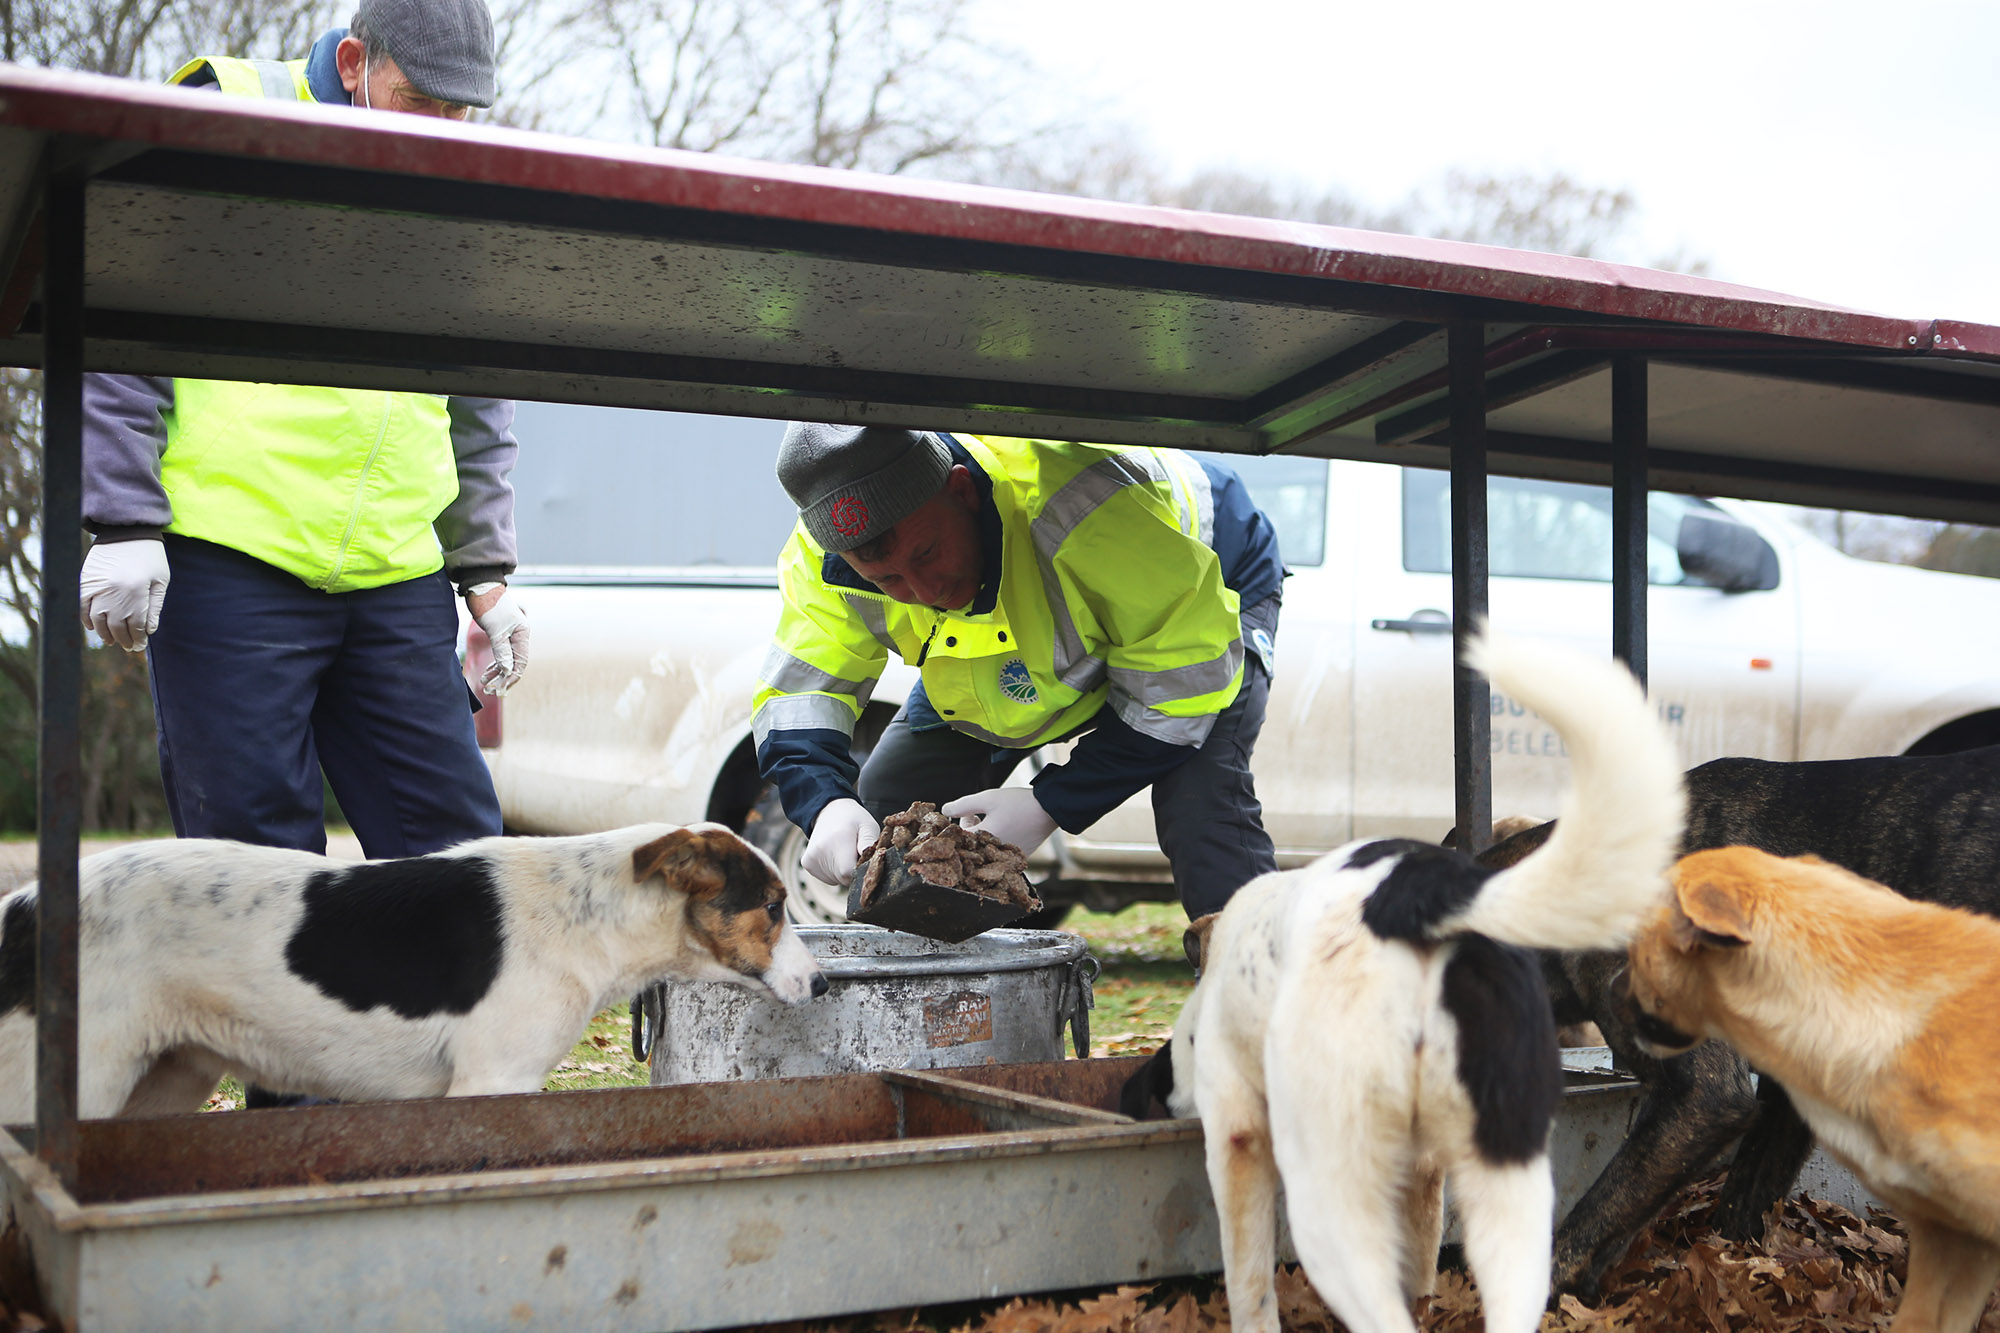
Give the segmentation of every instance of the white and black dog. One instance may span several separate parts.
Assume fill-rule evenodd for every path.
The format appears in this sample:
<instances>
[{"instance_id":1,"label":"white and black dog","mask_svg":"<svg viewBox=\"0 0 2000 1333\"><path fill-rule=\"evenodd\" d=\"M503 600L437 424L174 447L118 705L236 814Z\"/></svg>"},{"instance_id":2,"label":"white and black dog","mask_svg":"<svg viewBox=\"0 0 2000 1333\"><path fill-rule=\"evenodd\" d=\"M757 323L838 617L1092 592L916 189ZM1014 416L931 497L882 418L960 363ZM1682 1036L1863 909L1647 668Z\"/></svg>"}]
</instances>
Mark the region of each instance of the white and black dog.
<instances>
[{"instance_id":1,"label":"white and black dog","mask_svg":"<svg viewBox=\"0 0 2000 1333\"><path fill-rule=\"evenodd\" d=\"M784 915L785 889L770 859L720 824L652 824L574 838L484 838L434 855L351 864L304 852L209 840L159 841L94 855L81 862L79 1111L84 1118L197 1111L226 1072L273 1091L354 1100L535 1091L604 1006L664 978L716 979L761 989L789 1004L824 993L828 983ZM0 1124L32 1119L35 1045L33 999L37 887L30 883L0 901Z\"/></svg>"},{"instance_id":2,"label":"white and black dog","mask_svg":"<svg viewBox=\"0 0 2000 1333\"><path fill-rule=\"evenodd\" d=\"M1546 1140L1563 1085L1551 1011L1533 947L1606 948L1624 943L1663 896L1684 810L1679 762L1633 679L1620 664L1491 637L1474 646L1473 661L1503 691L1540 712L1563 738L1575 766L1557 830L1540 852L1497 874L1454 851L1401 838L1350 843L1303 869L1260 876L1188 933L1200 976L1167 1047L1127 1087L1126 1110L1142 1110L1149 1092L1203 1123L1209 1177L1220 1215L1232 1328L1272 1332L1279 1328L1273 1286L1277 1191L1282 1177L1293 1243L1316 1290L1353 1333L1413 1330L1410 1299L1432 1288L1441 1229L1443 1177L1451 1176L1469 1264L1480 1286L1488 1329L1520 1333L1536 1328L1547 1296L1554 1197Z\"/></svg>"}]
</instances>

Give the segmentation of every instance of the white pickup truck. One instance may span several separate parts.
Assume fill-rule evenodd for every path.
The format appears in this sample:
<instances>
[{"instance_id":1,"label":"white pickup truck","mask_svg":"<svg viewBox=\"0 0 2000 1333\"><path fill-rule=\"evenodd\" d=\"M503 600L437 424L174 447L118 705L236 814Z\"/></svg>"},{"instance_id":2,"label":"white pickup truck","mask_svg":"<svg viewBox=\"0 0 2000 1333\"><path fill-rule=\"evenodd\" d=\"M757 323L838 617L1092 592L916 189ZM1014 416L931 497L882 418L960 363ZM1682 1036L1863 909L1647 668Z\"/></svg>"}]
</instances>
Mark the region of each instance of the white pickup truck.
<instances>
[{"instance_id":1,"label":"white pickup truck","mask_svg":"<svg viewBox=\"0 0 2000 1333\"><path fill-rule=\"evenodd\" d=\"M2000 741L2000 582L1852 560L1790 524L1782 508L1655 493L1650 501L1650 692L1689 766L1724 754L1795 760L1957 749ZM645 820L719 820L741 828L773 852L792 881L802 917L836 919L844 896L798 871L803 842L756 773L749 702L779 606L771 567L658 567L637 563L525 567L516 581L533 624L532 666L519 688L482 716L482 732L508 826L523 832L571 834ZM1253 770L1282 864L1298 864L1356 836L1394 834L1437 840L1453 822L1447 475L1380 464L1284 457L1229 458L1279 528L1288 566L1275 683ZM1489 491L1492 620L1510 631L1609 651L1611 521L1604 488L1495 477ZM1042 859L1051 918L1079 900L1098 910L1173 894L1144 793L1078 836L1057 835ZM681 468L678 484L619 478L604 506L636 506L662 527L704 523L757 528L773 558L790 520L777 487L718 486ZM1496 694L1492 722L1495 814L1551 815L1566 772L1559 741L1536 715ZM915 673L893 661L856 736L864 747L908 691ZM535 556L533 455L522 470L524 553ZM757 422L770 443L753 461L767 473L778 427ZM573 487L559 497L571 513L591 508ZM593 541L611 527L645 523L586 523Z\"/></svg>"}]
</instances>

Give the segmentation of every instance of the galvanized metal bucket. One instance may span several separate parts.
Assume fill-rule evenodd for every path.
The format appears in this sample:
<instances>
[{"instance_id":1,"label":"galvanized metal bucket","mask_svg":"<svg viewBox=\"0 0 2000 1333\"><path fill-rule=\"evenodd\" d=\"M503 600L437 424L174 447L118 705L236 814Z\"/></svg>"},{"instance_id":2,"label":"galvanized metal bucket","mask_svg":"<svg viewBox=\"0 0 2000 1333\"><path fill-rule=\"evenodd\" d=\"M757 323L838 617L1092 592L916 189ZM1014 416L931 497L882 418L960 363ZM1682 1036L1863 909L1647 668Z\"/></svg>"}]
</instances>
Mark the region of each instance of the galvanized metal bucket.
<instances>
[{"instance_id":1,"label":"galvanized metal bucket","mask_svg":"<svg viewBox=\"0 0 2000 1333\"><path fill-rule=\"evenodd\" d=\"M740 987L714 982L673 983L650 991L634 1022L635 1053L645 1058L650 1045L651 1083L661 1085L858 1072L1061 1060L1065 1026L1080 1058L1089 1053L1088 1014L1098 965L1081 938L1064 932L999 929L953 945L852 923L798 928L831 984L826 995L800 1006L784 1006Z\"/></svg>"}]
</instances>

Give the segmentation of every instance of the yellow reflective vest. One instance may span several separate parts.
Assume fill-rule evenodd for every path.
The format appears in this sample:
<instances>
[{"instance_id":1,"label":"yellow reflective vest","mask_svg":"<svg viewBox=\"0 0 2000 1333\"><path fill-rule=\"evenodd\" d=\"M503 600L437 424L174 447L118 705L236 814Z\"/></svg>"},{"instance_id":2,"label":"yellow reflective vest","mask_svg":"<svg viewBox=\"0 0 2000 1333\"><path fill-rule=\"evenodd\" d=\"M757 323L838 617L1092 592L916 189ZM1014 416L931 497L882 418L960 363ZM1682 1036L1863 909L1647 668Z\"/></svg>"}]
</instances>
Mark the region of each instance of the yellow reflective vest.
<instances>
[{"instance_id":1,"label":"yellow reflective vest","mask_svg":"<svg viewBox=\"0 0 2000 1333\"><path fill-rule=\"evenodd\" d=\"M335 592L381 586L430 574L444 565L432 524L458 495L458 475L445 396L263 383L175 379L173 405L163 416L167 439L159 474L174 515L164 530L225 545L285 570L313 587ZM303 61L279 62L202 56L178 70L170 82L182 82L204 67L212 69L223 93L311 100Z\"/></svg>"},{"instance_id":2,"label":"yellow reflective vest","mask_svg":"<svg viewBox=\"0 0 2000 1333\"><path fill-rule=\"evenodd\" d=\"M313 101L306 75L307 62L303 60L285 62L213 56L202 56L191 60L169 77L168 84L181 84L206 67L213 71L221 91L227 94Z\"/></svg>"},{"instance_id":3,"label":"yellow reflective vest","mask_svg":"<svg viewBox=\"0 0 2000 1333\"><path fill-rule=\"evenodd\" d=\"M757 745L786 730L851 732L891 652L919 664L924 690L945 725L994 745L1024 749L1063 737L1109 704L1135 732L1172 744L1198 747L1241 686L1243 666L1238 594L1227 586L1214 549L1207 474L1179 451L959 434L956 439L989 478L1001 532L998 596L991 612L939 611L826 580L826 554L799 526L779 560L783 608L755 701Z\"/></svg>"}]
</instances>

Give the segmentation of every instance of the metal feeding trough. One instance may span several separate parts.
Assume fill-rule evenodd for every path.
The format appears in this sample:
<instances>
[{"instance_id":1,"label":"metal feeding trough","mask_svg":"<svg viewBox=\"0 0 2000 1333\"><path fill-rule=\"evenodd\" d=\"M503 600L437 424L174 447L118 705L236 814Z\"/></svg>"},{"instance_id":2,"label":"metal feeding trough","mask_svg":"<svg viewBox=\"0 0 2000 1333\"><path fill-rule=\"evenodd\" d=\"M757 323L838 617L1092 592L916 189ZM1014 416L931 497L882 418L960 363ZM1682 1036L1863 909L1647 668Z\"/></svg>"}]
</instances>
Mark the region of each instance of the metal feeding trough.
<instances>
[{"instance_id":1,"label":"metal feeding trough","mask_svg":"<svg viewBox=\"0 0 2000 1333\"><path fill-rule=\"evenodd\" d=\"M1219 1263L1196 1126L1188 1122L1133 1123L1107 1109L1135 1059L994 1067L950 1079L921 1072L354 1105L83 1123L79 1189L64 1192L16 1138L0 1138L9 1247L29 1255L49 1315L81 1330L239 1328L656 1330L718 1327L1203 1270Z\"/></svg>"},{"instance_id":2,"label":"metal feeding trough","mask_svg":"<svg viewBox=\"0 0 2000 1333\"><path fill-rule=\"evenodd\" d=\"M1109 1109L1140 1057L731 1083L366 1104L81 1123L79 1187L65 1191L27 1148L24 1129L0 1135L1 1258L35 1277L43 1311L78 1332L178 1328L659 1330L723 1327L1218 1271L1221 1257L1196 1121L1133 1122ZM1638 1088L1617 1077L1573 1073L1556 1132L1557 1196L1566 1209L1622 1140Z\"/></svg>"}]
</instances>

